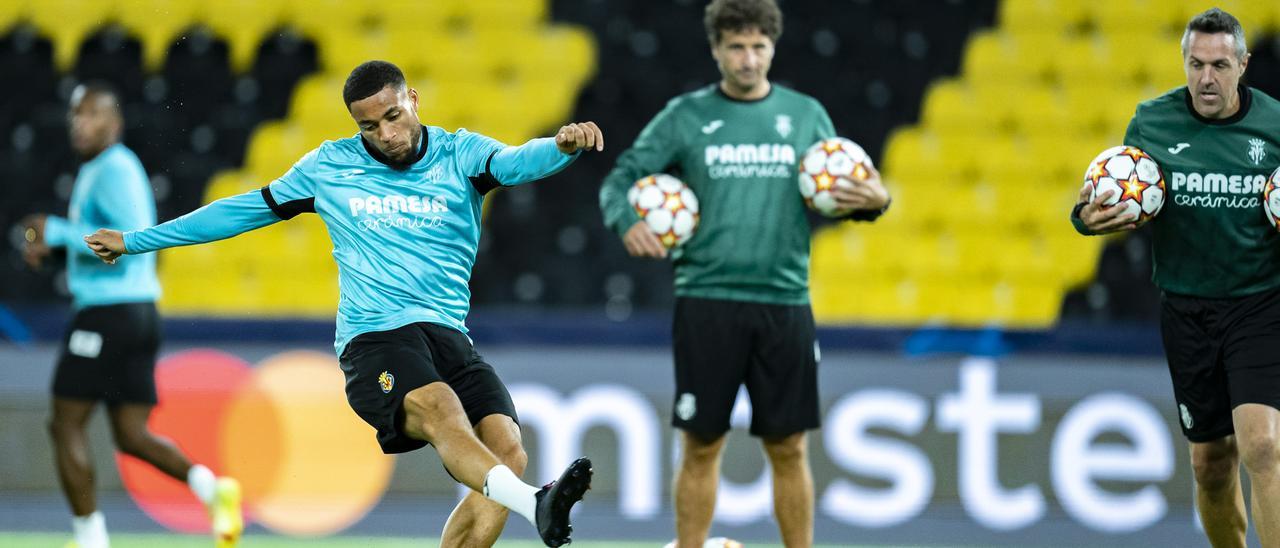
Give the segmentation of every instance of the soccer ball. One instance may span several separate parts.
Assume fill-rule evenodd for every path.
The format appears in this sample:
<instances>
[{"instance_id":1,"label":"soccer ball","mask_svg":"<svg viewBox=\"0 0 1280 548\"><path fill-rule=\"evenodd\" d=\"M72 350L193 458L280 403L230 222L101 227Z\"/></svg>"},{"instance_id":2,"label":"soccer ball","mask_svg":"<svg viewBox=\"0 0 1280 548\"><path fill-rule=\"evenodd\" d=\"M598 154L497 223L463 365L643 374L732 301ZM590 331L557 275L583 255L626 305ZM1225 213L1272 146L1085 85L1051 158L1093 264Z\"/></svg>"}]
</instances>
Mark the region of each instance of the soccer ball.
<instances>
[{"instance_id":1,"label":"soccer ball","mask_svg":"<svg viewBox=\"0 0 1280 548\"><path fill-rule=\"evenodd\" d=\"M704 543L703 548L743 548L743 544L735 540L729 539L725 537L713 537L707 539ZM675 548L677 542L673 541L664 546L664 548Z\"/></svg>"},{"instance_id":2,"label":"soccer ball","mask_svg":"<svg viewBox=\"0 0 1280 548\"><path fill-rule=\"evenodd\" d=\"M1280 230L1280 191L1276 191L1280 186L1280 168L1277 168L1271 175L1264 186L1263 195L1263 207L1267 218L1273 226Z\"/></svg>"},{"instance_id":3,"label":"soccer ball","mask_svg":"<svg viewBox=\"0 0 1280 548\"><path fill-rule=\"evenodd\" d=\"M691 189L682 181L670 175L660 173L644 177L635 182L627 194L628 201L638 215L658 238L665 247L669 249L684 243L692 236L699 222L699 203Z\"/></svg>"},{"instance_id":4,"label":"soccer ball","mask_svg":"<svg viewBox=\"0 0 1280 548\"><path fill-rule=\"evenodd\" d=\"M1152 157L1138 148L1129 146L1116 146L1103 151L1089 164L1084 176L1084 182L1092 188L1090 200L1094 199L1110 190L1113 194L1102 203L1107 206L1120 205L1124 210L1125 215L1136 216L1135 225L1140 226L1156 216L1162 208L1166 195L1166 184L1160 167Z\"/></svg>"},{"instance_id":5,"label":"soccer ball","mask_svg":"<svg viewBox=\"0 0 1280 548\"><path fill-rule=\"evenodd\" d=\"M852 186L854 180L861 181L871 177L872 162L862 147L845 138L836 137L823 140L811 146L805 153L799 168L799 189L807 206L823 215L830 217L841 217L849 214L851 210L839 208L836 203L831 191L837 186Z\"/></svg>"}]
</instances>

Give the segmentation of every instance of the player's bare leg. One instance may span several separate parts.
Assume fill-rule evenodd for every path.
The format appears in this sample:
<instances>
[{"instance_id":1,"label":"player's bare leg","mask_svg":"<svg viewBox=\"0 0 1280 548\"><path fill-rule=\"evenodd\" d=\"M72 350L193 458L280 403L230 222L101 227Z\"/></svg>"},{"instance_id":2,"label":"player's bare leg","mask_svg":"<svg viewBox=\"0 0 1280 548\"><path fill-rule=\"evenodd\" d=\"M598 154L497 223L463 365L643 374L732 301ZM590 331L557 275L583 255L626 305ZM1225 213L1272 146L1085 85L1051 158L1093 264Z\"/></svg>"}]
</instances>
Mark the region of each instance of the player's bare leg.
<instances>
[{"instance_id":1,"label":"player's bare leg","mask_svg":"<svg viewBox=\"0 0 1280 548\"><path fill-rule=\"evenodd\" d=\"M572 527L569 521L570 511L589 487L593 471L589 459L581 458L571 463L559 479L541 489L530 486L522 481L483 444L471 427L461 403L450 387L443 382L434 382L414 389L405 395L402 411L404 415L404 432L411 438L427 441L435 447L447 470L462 484L519 513L535 525L544 543L549 546L559 546L569 542Z\"/></svg>"},{"instance_id":2,"label":"player's bare leg","mask_svg":"<svg viewBox=\"0 0 1280 548\"><path fill-rule=\"evenodd\" d=\"M108 406L108 412L113 436L116 446L121 452L147 462L162 472L186 484L192 462L168 439L157 435L148 429L147 422L154 406L147 404L125 403Z\"/></svg>"},{"instance_id":3,"label":"player's bare leg","mask_svg":"<svg viewBox=\"0 0 1280 548\"><path fill-rule=\"evenodd\" d=\"M458 547L485 547L492 546L504 529L509 512L506 508L475 491L470 491L458 505L451 514L445 526L441 542L441 546ZM527 464L527 456L523 447L519 428L511 418L504 415L494 414L483 419L473 428L479 440L518 476L522 475Z\"/></svg>"},{"instance_id":4,"label":"player's bare leg","mask_svg":"<svg viewBox=\"0 0 1280 548\"><path fill-rule=\"evenodd\" d=\"M472 430L463 408L455 393L444 382L435 382L412 390L405 395L403 407L405 433L412 438L427 441L436 449L445 467L455 479L475 491L483 492L486 474L495 466L500 464L498 458L483 444Z\"/></svg>"},{"instance_id":5,"label":"player's bare leg","mask_svg":"<svg viewBox=\"0 0 1280 548\"><path fill-rule=\"evenodd\" d=\"M764 440L764 447L772 469L774 511L778 522L783 544L789 548L806 548L813 544L814 488L808 457L806 433L801 432L789 436Z\"/></svg>"},{"instance_id":6,"label":"player's bare leg","mask_svg":"<svg viewBox=\"0 0 1280 548\"><path fill-rule=\"evenodd\" d=\"M1239 454L1249 475L1251 488L1251 508L1256 530L1262 545L1266 547L1280 546L1280 444L1280 410L1261 404L1243 404L1233 409L1233 422L1235 426Z\"/></svg>"},{"instance_id":7,"label":"player's bare leg","mask_svg":"<svg viewBox=\"0 0 1280 548\"><path fill-rule=\"evenodd\" d=\"M1206 534L1212 545L1219 548L1230 547L1244 547L1247 524L1242 491L1239 479L1239 458L1235 436L1228 436L1209 442L1190 442L1191 461L1195 480L1198 513Z\"/></svg>"},{"instance_id":8,"label":"player's bare leg","mask_svg":"<svg viewBox=\"0 0 1280 548\"><path fill-rule=\"evenodd\" d=\"M713 440L705 440L694 434L682 431L683 444L681 464L675 478L674 492L676 512L677 546L681 548L701 548L709 532L714 511L719 480L721 455L726 439L723 434Z\"/></svg>"},{"instance_id":9,"label":"player's bare leg","mask_svg":"<svg viewBox=\"0 0 1280 548\"><path fill-rule=\"evenodd\" d=\"M215 478L211 471L202 466L196 466L168 439L149 430L147 423L154 406L140 403L125 403L109 406L108 410L113 438L120 451L150 464L158 470L191 487L194 493L209 510L217 547L236 547L243 530L243 523L241 513L239 484L230 478Z\"/></svg>"},{"instance_id":10,"label":"player's bare leg","mask_svg":"<svg viewBox=\"0 0 1280 548\"><path fill-rule=\"evenodd\" d=\"M93 412L96 405L95 401L54 397L49 429L54 448L56 465L61 486L72 511L75 516L88 516L96 510L96 501L94 491L94 474L86 432L86 425Z\"/></svg>"}]
</instances>

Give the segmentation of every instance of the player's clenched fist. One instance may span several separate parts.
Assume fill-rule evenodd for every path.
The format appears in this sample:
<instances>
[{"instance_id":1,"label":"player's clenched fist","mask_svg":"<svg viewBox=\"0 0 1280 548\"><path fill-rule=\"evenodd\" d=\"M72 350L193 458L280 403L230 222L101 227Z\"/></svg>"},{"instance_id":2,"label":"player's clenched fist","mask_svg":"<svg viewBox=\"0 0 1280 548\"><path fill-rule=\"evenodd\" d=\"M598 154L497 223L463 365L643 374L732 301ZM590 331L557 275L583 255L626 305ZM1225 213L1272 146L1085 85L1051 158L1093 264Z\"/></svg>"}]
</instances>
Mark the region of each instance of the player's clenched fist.
<instances>
[{"instance_id":1,"label":"player's clenched fist","mask_svg":"<svg viewBox=\"0 0 1280 548\"><path fill-rule=\"evenodd\" d=\"M109 264L114 264L116 259L123 255L125 250L122 232L116 230L104 229L99 229L93 234L85 236L84 240L90 249L100 258L105 262Z\"/></svg>"},{"instance_id":2,"label":"player's clenched fist","mask_svg":"<svg viewBox=\"0 0 1280 548\"><path fill-rule=\"evenodd\" d=\"M597 151L602 151L604 147L604 140L600 128L592 121L576 123L571 123L560 128L555 135L555 142L559 150L565 154L571 154L578 151L593 148Z\"/></svg>"}]
</instances>

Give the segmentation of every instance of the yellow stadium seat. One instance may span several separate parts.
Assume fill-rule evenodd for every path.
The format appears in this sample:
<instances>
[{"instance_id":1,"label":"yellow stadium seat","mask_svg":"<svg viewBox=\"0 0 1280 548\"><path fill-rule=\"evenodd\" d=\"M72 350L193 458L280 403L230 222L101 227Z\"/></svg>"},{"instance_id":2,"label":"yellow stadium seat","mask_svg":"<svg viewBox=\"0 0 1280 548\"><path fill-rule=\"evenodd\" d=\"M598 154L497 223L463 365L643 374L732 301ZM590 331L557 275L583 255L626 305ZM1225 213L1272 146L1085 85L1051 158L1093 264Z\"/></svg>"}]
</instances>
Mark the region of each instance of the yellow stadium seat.
<instances>
[{"instance_id":1,"label":"yellow stadium seat","mask_svg":"<svg viewBox=\"0 0 1280 548\"><path fill-rule=\"evenodd\" d=\"M230 61L232 70L237 73L247 72L251 68L253 61L265 35L277 28L284 26L287 6L284 2L275 1L241 0L219 0L204 4L198 4L197 18L211 28L228 42Z\"/></svg>"},{"instance_id":2,"label":"yellow stadium seat","mask_svg":"<svg viewBox=\"0 0 1280 548\"><path fill-rule=\"evenodd\" d=\"M1092 35L1085 35L1066 42L1060 49L1054 68L1058 80L1068 87L1089 86L1111 86L1127 84L1132 72L1122 67L1113 69L1106 43L1099 37Z\"/></svg>"},{"instance_id":3,"label":"yellow stadium seat","mask_svg":"<svg viewBox=\"0 0 1280 548\"><path fill-rule=\"evenodd\" d=\"M496 28L514 30L530 29L547 19L548 2L544 0L470 0L460 4L462 16L468 19L468 24L473 28Z\"/></svg>"},{"instance_id":4,"label":"yellow stadium seat","mask_svg":"<svg viewBox=\"0 0 1280 548\"><path fill-rule=\"evenodd\" d=\"M975 101L968 84L956 79L940 80L933 84L926 93L921 114L921 121L923 125L937 132L967 132L978 126L985 113L971 107Z\"/></svg>"},{"instance_id":5,"label":"yellow stadium seat","mask_svg":"<svg viewBox=\"0 0 1280 548\"><path fill-rule=\"evenodd\" d=\"M114 17L140 39L143 50L143 61L147 70L156 71L160 70L169 49L182 31L196 23L194 15L199 5L195 2L175 2L164 0L117 0L113 12Z\"/></svg>"},{"instance_id":6,"label":"yellow stadium seat","mask_svg":"<svg viewBox=\"0 0 1280 548\"><path fill-rule=\"evenodd\" d=\"M1148 33L1153 34L1162 30L1159 25L1151 25L1152 20L1161 20L1160 12L1168 11L1169 7L1166 3L1159 0L1124 0L1110 2L1098 9L1089 10L1090 16L1095 27L1103 34L1115 36L1136 33Z\"/></svg>"},{"instance_id":7,"label":"yellow stadium seat","mask_svg":"<svg viewBox=\"0 0 1280 548\"><path fill-rule=\"evenodd\" d=\"M464 12L467 2L463 0L434 0L430 1L414 0L384 0L378 3L378 8L372 14L380 18L380 24L389 30L408 31L425 38L445 32L462 30L454 27L464 18Z\"/></svg>"},{"instance_id":8,"label":"yellow stadium seat","mask_svg":"<svg viewBox=\"0 0 1280 548\"><path fill-rule=\"evenodd\" d=\"M12 0L7 2L0 2L0 33L8 33L13 26L24 19L29 12L29 3L33 0Z\"/></svg>"},{"instance_id":9,"label":"yellow stadium seat","mask_svg":"<svg viewBox=\"0 0 1280 548\"><path fill-rule=\"evenodd\" d=\"M77 0L41 0L28 3L26 15L52 42L55 65L60 72L68 72L72 69L81 44L86 36L95 29L111 23L114 18L114 3L109 1Z\"/></svg>"},{"instance_id":10,"label":"yellow stadium seat","mask_svg":"<svg viewBox=\"0 0 1280 548\"><path fill-rule=\"evenodd\" d=\"M345 34L357 34L368 31L375 30L378 23L379 4L372 2L344 0L285 0L286 4L283 9L283 17L306 34L320 38L325 46L332 47L327 36L331 32L338 35Z\"/></svg>"},{"instance_id":11,"label":"yellow stadium seat","mask_svg":"<svg viewBox=\"0 0 1280 548\"><path fill-rule=\"evenodd\" d=\"M1020 33L1031 33L1060 34L1065 32L1065 27L1073 22L1062 16L1058 9L1060 1L1050 0L1006 0L998 4L998 19L1001 28Z\"/></svg>"}]
</instances>

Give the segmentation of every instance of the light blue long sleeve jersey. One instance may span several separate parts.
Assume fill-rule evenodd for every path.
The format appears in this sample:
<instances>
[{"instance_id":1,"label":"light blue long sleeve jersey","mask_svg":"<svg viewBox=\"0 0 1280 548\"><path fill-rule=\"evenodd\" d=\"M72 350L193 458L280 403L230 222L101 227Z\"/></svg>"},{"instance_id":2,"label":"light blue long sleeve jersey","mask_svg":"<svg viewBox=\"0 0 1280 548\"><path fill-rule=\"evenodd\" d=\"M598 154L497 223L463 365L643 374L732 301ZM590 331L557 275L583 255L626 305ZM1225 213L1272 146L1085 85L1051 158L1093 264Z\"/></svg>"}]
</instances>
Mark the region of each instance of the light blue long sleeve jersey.
<instances>
[{"instance_id":1,"label":"light blue long sleeve jersey","mask_svg":"<svg viewBox=\"0 0 1280 548\"><path fill-rule=\"evenodd\" d=\"M461 129L454 134L433 126L424 126L417 160L403 170L391 165L359 136L324 143L301 158L285 175L258 191L222 199L159 226L123 234L127 253L135 254L223 239L308 212L318 213L328 229L338 267L340 296L336 326L335 350L340 357L347 343L361 333L389 330L420 321L438 324L465 332L470 293L468 284L480 239L481 207L484 195L493 188L527 183L559 172L578 156L560 153L551 138L535 139L513 148L488 137Z\"/></svg>"},{"instance_id":2,"label":"light blue long sleeve jersey","mask_svg":"<svg viewBox=\"0 0 1280 548\"><path fill-rule=\"evenodd\" d=\"M101 227L126 231L152 226L156 221L155 203L149 180L141 163L135 154L121 143L110 146L81 166L73 185L67 217L47 216L44 235L47 246L67 248L67 279L75 308L139 302L153 302L161 294L153 255L116 265L105 264L85 245L82 238Z\"/></svg>"}]
</instances>

